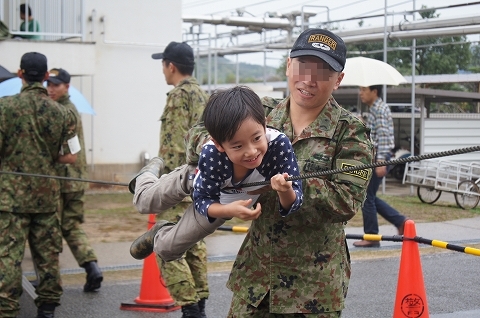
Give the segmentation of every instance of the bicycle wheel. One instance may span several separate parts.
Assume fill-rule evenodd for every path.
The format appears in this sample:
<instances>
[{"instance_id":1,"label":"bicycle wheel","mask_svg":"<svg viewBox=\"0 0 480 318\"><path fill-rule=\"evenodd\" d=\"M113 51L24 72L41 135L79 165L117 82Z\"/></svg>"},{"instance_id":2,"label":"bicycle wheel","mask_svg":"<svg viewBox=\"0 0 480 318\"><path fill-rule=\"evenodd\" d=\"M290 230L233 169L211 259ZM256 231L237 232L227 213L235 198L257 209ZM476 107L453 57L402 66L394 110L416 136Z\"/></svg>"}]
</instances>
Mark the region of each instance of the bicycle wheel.
<instances>
[{"instance_id":1,"label":"bicycle wheel","mask_svg":"<svg viewBox=\"0 0 480 318\"><path fill-rule=\"evenodd\" d=\"M470 180L466 180L459 183L458 188L458 192L455 192L454 194L457 205L463 209L471 209L475 208L478 204L480 200L480 191L478 185L474 181Z\"/></svg>"},{"instance_id":2,"label":"bicycle wheel","mask_svg":"<svg viewBox=\"0 0 480 318\"><path fill-rule=\"evenodd\" d=\"M432 176L428 176L427 179L422 180L422 186L418 186L417 189L417 194L421 202L429 204L433 204L434 203L440 198L442 191L440 190L436 190L435 187L435 182L436 181L432 180L436 178Z\"/></svg>"}]
</instances>

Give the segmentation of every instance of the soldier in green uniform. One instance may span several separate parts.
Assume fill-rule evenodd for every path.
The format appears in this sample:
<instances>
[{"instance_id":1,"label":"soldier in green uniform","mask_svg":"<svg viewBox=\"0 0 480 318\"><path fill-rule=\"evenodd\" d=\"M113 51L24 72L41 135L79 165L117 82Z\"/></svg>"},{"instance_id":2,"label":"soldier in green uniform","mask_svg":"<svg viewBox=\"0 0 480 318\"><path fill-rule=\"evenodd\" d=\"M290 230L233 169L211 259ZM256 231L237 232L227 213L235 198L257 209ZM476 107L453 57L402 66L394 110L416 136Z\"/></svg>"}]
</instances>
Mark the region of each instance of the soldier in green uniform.
<instances>
[{"instance_id":1,"label":"soldier in green uniform","mask_svg":"<svg viewBox=\"0 0 480 318\"><path fill-rule=\"evenodd\" d=\"M84 287L84 292L92 292L98 290L101 286L103 276L100 269L97 264L97 257L88 240L88 238L81 225L84 221L84 195L86 183L78 181L73 181L61 180L61 191L60 214L61 218L62 234L78 264L85 269L87 275ZM70 80L70 74L65 70L60 68L56 68L49 71L49 75L47 89L49 96L54 100L75 114L77 134L82 150L78 153L76 163L69 165L59 165L59 175L67 177L84 179L87 173L86 168L86 153L84 145L83 129L80 115L75 106L70 100L68 92Z\"/></svg>"},{"instance_id":2,"label":"soldier in green uniform","mask_svg":"<svg viewBox=\"0 0 480 318\"><path fill-rule=\"evenodd\" d=\"M349 254L344 229L346 224L360 209L365 199L367 186L372 174L370 170L308 178L303 181L304 199L303 205L296 213L283 218L278 215L279 202L274 191L264 190L258 201L262 207L262 214L253 221L234 263L227 285L234 293L228 317L316 317L325 318L340 317L345 303L351 271ZM321 29L308 29L301 34L295 42L288 59L286 72L290 96L281 101L268 98L263 99L268 125L285 133L291 140L302 174L361 165L371 163L373 159L373 147L367 127L355 116L338 105L331 94L340 85L346 60L346 47L342 39L329 31ZM187 165L176 170L177 175L171 173L165 176L172 186L168 189L160 187L155 190L156 202L172 204L171 200L160 200L167 197L168 192L177 199L191 191L191 182L187 182L191 170ZM187 162L193 164L198 161L198 155L203 144L209 138L201 124L190 130L187 147ZM192 213L184 216L183 222L190 224L193 233L201 234L212 229ZM162 230L167 231L172 227L163 225L155 226L157 237ZM142 249L151 244L151 237L145 236L149 242L137 248Z\"/></svg>"},{"instance_id":3,"label":"soldier in green uniform","mask_svg":"<svg viewBox=\"0 0 480 318\"><path fill-rule=\"evenodd\" d=\"M42 82L48 78L46 56L35 51L22 55L18 76L22 79L23 84L20 94L0 99L0 171L5 172L0 179L0 282L0 312L2 317L16 317L19 311L19 299L22 293L22 273L21 266L27 239L29 244L39 280L36 292L38 296L35 300L38 311L37 318L54 317L55 307L59 305L62 291L59 263L59 254L62 249L62 240L58 209L58 204L60 197L60 183L57 179L8 174L8 172L17 172L57 176L56 163L70 164L75 162L80 146L75 129L75 117L73 113L49 98Z\"/></svg>"},{"instance_id":4,"label":"soldier in green uniform","mask_svg":"<svg viewBox=\"0 0 480 318\"><path fill-rule=\"evenodd\" d=\"M360 209L365 199L367 185L371 176L371 170L355 173L344 173L303 180L304 202L298 213L282 219L274 213L278 206L278 201L271 191L261 196L259 200L263 207L261 216L253 222L240 249L227 285L234 292L229 317L264 317L272 314L301 317L340 317L344 307L351 271L349 254L344 229L345 225ZM283 132L290 137L302 173L354 166L371 163L373 158L373 146L369 137L369 131L361 121L338 105L331 95L340 84L343 77L342 71L346 61L346 47L342 39L329 31L321 29L309 29L300 34L293 46L288 59L286 72L290 96L278 104L268 115L267 124Z\"/></svg>"},{"instance_id":5,"label":"soldier in green uniform","mask_svg":"<svg viewBox=\"0 0 480 318\"><path fill-rule=\"evenodd\" d=\"M202 90L196 80L192 75L194 68L194 56L192 48L186 43L171 42L162 53L153 54L152 59L162 59L163 72L166 82L175 87L168 93L167 101L160 119L161 124L159 156L164 159L166 172L170 172L176 167L186 163L185 144L185 137L189 129L197 123L201 117L204 108L208 100L208 94ZM207 272L206 246L203 240L188 250L181 259L171 262L165 262L157 258L158 263L161 264L161 272L170 293L176 304L182 307L183 317L198 317L199 311L204 313L205 302L209 295ZM178 221L187 207L191 204L191 198L185 198L183 202L162 213L162 218L171 221Z\"/></svg>"}]
</instances>

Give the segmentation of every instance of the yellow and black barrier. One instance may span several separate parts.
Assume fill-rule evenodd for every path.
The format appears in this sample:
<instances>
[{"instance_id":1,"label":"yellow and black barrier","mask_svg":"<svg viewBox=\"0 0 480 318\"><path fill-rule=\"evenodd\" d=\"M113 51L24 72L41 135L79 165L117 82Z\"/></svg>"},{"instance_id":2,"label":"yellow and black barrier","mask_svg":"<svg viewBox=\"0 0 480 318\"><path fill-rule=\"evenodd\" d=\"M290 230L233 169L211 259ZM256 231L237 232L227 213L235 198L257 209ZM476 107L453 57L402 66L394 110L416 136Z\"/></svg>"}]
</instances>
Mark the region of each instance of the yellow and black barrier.
<instances>
[{"instance_id":1,"label":"yellow and black barrier","mask_svg":"<svg viewBox=\"0 0 480 318\"><path fill-rule=\"evenodd\" d=\"M437 240L432 240L416 236L412 238L405 237L401 235L397 235L389 236L377 234L347 234L346 237L348 239L363 240L372 241L385 241L402 242L405 240L412 240L418 243L424 244L455 251L477 256L480 256L480 249L469 247L460 246ZM220 226L218 230L226 231L230 231L240 233L244 233L248 232L249 227L233 226Z\"/></svg>"},{"instance_id":2,"label":"yellow and black barrier","mask_svg":"<svg viewBox=\"0 0 480 318\"><path fill-rule=\"evenodd\" d=\"M442 248L460 252L472 255L479 256L480 256L480 249L470 247L466 247L457 245L449 244L451 243L435 240L431 240L416 236L414 239L416 242Z\"/></svg>"},{"instance_id":3,"label":"yellow and black barrier","mask_svg":"<svg viewBox=\"0 0 480 318\"><path fill-rule=\"evenodd\" d=\"M247 233L249 229L248 227L236 226L221 226L217 229L219 230L226 231L230 231L240 233Z\"/></svg>"}]
</instances>

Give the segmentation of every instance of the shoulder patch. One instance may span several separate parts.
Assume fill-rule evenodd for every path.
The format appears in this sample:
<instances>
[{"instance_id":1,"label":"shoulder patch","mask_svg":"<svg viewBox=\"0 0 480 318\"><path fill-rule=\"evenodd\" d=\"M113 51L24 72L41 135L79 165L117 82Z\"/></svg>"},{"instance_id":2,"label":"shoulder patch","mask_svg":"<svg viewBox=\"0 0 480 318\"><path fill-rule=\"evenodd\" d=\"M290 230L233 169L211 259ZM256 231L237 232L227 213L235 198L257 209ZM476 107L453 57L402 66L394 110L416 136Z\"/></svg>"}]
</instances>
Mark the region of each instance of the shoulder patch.
<instances>
[{"instance_id":1,"label":"shoulder patch","mask_svg":"<svg viewBox=\"0 0 480 318\"><path fill-rule=\"evenodd\" d=\"M348 181L358 185L364 186L368 183L371 177L372 173L372 169L363 169L361 170L354 170L352 171L339 173L337 177L339 181L340 180ZM343 169L363 165L361 161L345 159L341 159L336 162L336 169Z\"/></svg>"}]
</instances>

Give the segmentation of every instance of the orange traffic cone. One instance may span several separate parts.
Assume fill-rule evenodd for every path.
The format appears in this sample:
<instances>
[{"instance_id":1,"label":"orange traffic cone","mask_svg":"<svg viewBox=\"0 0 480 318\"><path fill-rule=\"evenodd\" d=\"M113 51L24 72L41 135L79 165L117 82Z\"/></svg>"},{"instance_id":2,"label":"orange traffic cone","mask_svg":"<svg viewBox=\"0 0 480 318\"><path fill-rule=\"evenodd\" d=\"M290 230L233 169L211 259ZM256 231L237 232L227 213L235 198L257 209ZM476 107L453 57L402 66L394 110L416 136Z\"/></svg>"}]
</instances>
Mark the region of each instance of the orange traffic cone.
<instances>
[{"instance_id":1,"label":"orange traffic cone","mask_svg":"<svg viewBox=\"0 0 480 318\"><path fill-rule=\"evenodd\" d=\"M404 239L402 248L396 298L394 310L393 318L429 318L429 313L420 258L418 243L412 240L416 235L415 223L411 220L407 220L405 224L404 233Z\"/></svg>"},{"instance_id":2,"label":"orange traffic cone","mask_svg":"<svg viewBox=\"0 0 480 318\"><path fill-rule=\"evenodd\" d=\"M134 299L134 303L121 303L120 309L125 310L159 312L167 312L180 309L180 307L174 305L174 302L169 293L167 288L166 288L159 269L156 262L156 255L153 253L145 259L142 274L142 279L140 289L140 295ZM149 230L155 223L155 215L150 214L148 225Z\"/></svg>"}]
</instances>

